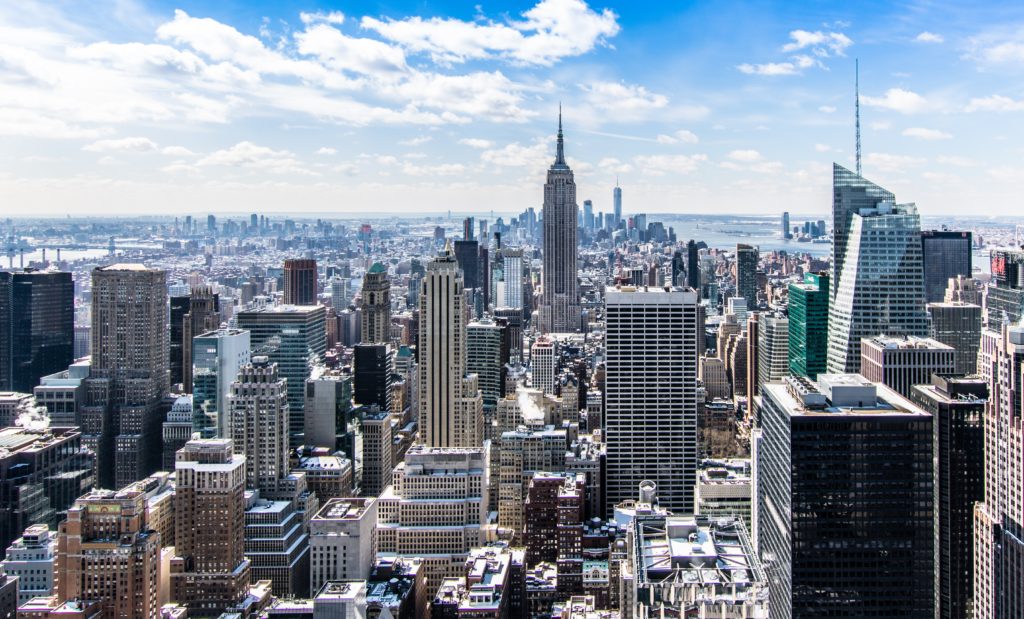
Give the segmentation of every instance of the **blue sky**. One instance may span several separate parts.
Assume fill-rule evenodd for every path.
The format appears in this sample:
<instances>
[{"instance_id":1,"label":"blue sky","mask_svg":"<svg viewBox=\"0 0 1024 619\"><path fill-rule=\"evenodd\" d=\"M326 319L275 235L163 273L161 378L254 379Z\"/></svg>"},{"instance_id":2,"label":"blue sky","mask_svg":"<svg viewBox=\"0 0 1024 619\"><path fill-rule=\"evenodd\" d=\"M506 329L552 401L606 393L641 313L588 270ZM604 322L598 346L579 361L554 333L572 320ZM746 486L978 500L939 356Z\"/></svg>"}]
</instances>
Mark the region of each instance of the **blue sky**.
<instances>
[{"instance_id":1,"label":"blue sky","mask_svg":"<svg viewBox=\"0 0 1024 619\"><path fill-rule=\"evenodd\" d=\"M1024 176L1024 3L867 2L635 2L564 0L483 3L433 2L241 2L100 0L93 2L16 2L0 6L0 205L3 214L272 212L346 214L401 212L515 212L541 204L543 175L550 160L559 101L564 109L567 152L577 175L578 197L607 210L616 176L623 186L626 211L825 214L830 206L830 162L853 166L853 66L860 58L864 175L896 192L899 201L916 201L924 215L1017 213Z\"/></svg>"}]
</instances>

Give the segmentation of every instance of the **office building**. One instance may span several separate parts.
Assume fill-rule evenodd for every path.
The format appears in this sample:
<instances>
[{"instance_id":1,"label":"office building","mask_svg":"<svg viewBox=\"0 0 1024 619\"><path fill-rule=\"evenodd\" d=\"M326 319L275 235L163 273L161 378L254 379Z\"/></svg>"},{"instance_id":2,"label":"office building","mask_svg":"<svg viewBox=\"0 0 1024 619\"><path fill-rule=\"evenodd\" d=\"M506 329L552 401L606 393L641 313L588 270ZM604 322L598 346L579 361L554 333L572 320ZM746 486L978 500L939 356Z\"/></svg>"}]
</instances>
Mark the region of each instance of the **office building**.
<instances>
[{"instance_id":1,"label":"office building","mask_svg":"<svg viewBox=\"0 0 1024 619\"><path fill-rule=\"evenodd\" d=\"M502 383L503 369L506 360L503 356L503 350L507 350L505 339L505 329L493 320L486 318L468 324L466 329L467 347L467 356L466 369L467 373L477 375L484 409L493 411L498 400L505 391Z\"/></svg>"},{"instance_id":2,"label":"office building","mask_svg":"<svg viewBox=\"0 0 1024 619\"><path fill-rule=\"evenodd\" d=\"M873 383L857 375L822 375L815 384L800 376L762 386L761 435L755 449L754 476L758 549L759 556L772 558L766 569L770 590L770 617L775 618L841 616L855 610L861 616L933 619L935 605L932 416L887 387Z\"/></svg>"},{"instance_id":3,"label":"office building","mask_svg":"<svg viewBox=\"0 0 1024 619\"><path fill-rule=\"evenodd\" d=\"M318 292L317 264L315 260L309 259L286 259L284 263L283 278L283 301L285 305L311 306L317 304Z\"/></svg>"},{"instance_id":4,"label":"office building","mask_svg":"<svg viewBox=\"0 0 1024 619\"><path fill-rule=\"evenodd\" d=\"M896 205L891 194L837 165L834 178L837 207L857 206L856 212L836 214L834 250L838 252L841 245L845 254L834 263L833 297L828 320L829 337L828 368L830 373L855 373L860 371L860 340L880 333L897 336L926 336L928 329L924 298L919 216L915 205Z\"/></svg>"},{"instance_id":5,"label":"office building","mask_svg":"<svg viewBox=\"0 0 1024 619\"><path fill-rule=\"evenodd\" d=\"M305 384L304 437L303 445L310 448L321 448L331 452L339 449L356 461L360 460L358 411L352 406L353 394L352 375L345 369L333 369L317 364Z\"/></svg>"},{"instance_id":6,"label":"office building","mask_svg":"<svg viewBox=\"0 0 1024 619\"><path fill-rule=\"evenodd\" d=\"M950 346L929 338L919 337L897 337L880 335L861 340L862 359L861 364L861 374L870 381L884 384L906 398L911 397L913 386L931 384L933 374L947 375L955 373L955 361L956 351Z\"/></svg>"},{"instance_id":7,"label":"office building","mask_svg":"<svg viewBox=\"0 0 1024 619\"><path fill-rule=\"evenodd\" d=\"M273 595L280 598L309 596L309 541L305 515L294 500L271 500L260 496L260 492L246 491L245 524L245 555L250 563L250 578L251 582L270 581Z\"/></svg>"},{"instance_id":8,"label":"office building","mask_svg":"<svg viewBox=\"0 0 1024 619\"><path fill-rule=\"evenodd\" d=\"M38 385L42 377L66 369L74 359L74 285L71 272L26 270L17 272L0 271L0 391L6 390L29 393Z\"/></svg>"},{"instance_id":9,"label":"office building","mask_svg":"<svg viewBox=\"0 0 1024 619\"><path fill-rule=\"evenodd\" d=\"M959 302L939 302L927 304L927 309L930 319L930 337L955 349L954 373L968 375L976 373L982 326L982 308L978 305Z\"/></svg>"},{"instance_id":10,"label":"office building","mask_svg":"<svg viewBox=\"0 0 1024 619\"><path fill-rule=\"evenodd\" d=\"M391 311L390 282L386 268L381 262L375 262L366 273L364 277L361 294L361 306L362 312L360 326L360 342L364 344L388 344L392 341L390 336L391 324Z\"/></svg>"},{"instance_id":11,"label":"office building","mask_svg":"<svg viewBox=\"0 0 1024 619\"><path fill-rule=\"evenodd\" d=\"M952 619L971 616L974 585L973 545L974 541L974 505L984 500L984 419L985 403L988 398L988 385L983 379L942 376L934 375L930 384L914 386L911 400L933 415L933 434L936 450L934 462L934 481L936 488L935 522L937 563L935 573L935 590L937 594L937 618Z\"/></svg>"},{"instance_id":12,"label":"office building","mask_svg":"<svg viewBox=\"0 0 1024 619\"><path fill-rule=\"evenodd\" d=\"M232 384L237 378L240 368L250 361L250 333L244 330L225 328L198 334L192 341L192 383L193 429L208 438L215 436L228 437L228 417L227 399Z\"/></svg>"},{"instance_id":13,"label":"office building","mask_svg":"<svg viewBox=\"0 0 1024 619\"><path fill-rule=\"evenodd\" d=\"M841 276L844 272L844 267L847 257L847 246L851 238L851 233L854 215L859 213L863 209L875 209L880 203L891 204L895 202L894 194L880 187L838 164L833 163L833 229L832 270L834 277L831 282L832 287L830 292L833 303L837 294Z\"/></svg>"},{"instance_id":14,"label":"office building","mask_svg":"<svg viewBox=\"0 0 1024 619\"><path fill-rule=\"evenodd\" d=\"M159 592L161 577L161 536L148 523L147 493L137 482L118 491L95 490L77 499L59 528L57 546L57 601L87 600L99 602L105 616L156 619L160 616Z\"/></svg>"},{"instance_id":15,"label":"office building","mask_svg":"<svg viewBox=\"0 0 1024 619\"><path fill-rule=\"evenodd\" d=\"M698 294L693 290L619 287L607 289L605 295L606 336L605 429L607 448L607 479L606 512L610 515L615 504L634 497L639 482L649 479L657 484L662 505L676 513L692 513L697 460L697 400L698 336Z\"/></svg>"},{"instance_id":16,"label":"office building","mask_svg":"<svg viewBox=\"0 0 1024 619\"><path fill-rule=\"evenodd\" d=\"M818 374L827 371L829 293L829 275L824 273L806 273L803 282L789 284L789 304L788 308L789 328L789 371L794 375L807 377L815 381Z\"/></svg>"},{"instance_id":17,"label":"office building","mask_svg":"<svg viewBox=\"0 0 1024 619\"><path fill-rule=\"evenodd\" d=\"M770 575L762 565L741 520L732 518L709 519L702 516L670 516L661 511L648 514L638 514L626 524L626 557L621 563L620 581L624 591L621 611L625 617L719 617L738 618L768 617Z\"/></svg>"},{"instance_id":18,"label":"office building","mask_svg":"<svg viewBox=\"0 0 1024 619\"><path fill-rule=\"evenodd\" d=\"M757 389L755 393L759 392L760 385L768 382L779 381L790 374L789 361L789 319L785 316L774 314L763 314L758 317L757 336L758 340L756 365L757 373ZM754 361L748 358L748 363L753 365Z\"/></svg>"},{"instance_id":19,"label":"office building","mask_svg":"<svg viewBox=\"0 0 1024 619\"><path fill-rule=\"evenodd\" d=\"M209 287L195 287L191 294L186 297L187 301L184 305L184 313L179 317L175 315L175 302L179 297L172 298L170 340L172 384L182 383L185 393L193 393L193 337L218 329L220 325L219 304L219 295L214 294ZM176 381L173 379L180 369L180 379Z\"/></svg>"},{"instance_id":20,"label":"office building","mask_svg":"<svg viewBox=\"0 0 1024 619\"><path fill-rule=\"evenodd\" d=\"M543 220L543 289L539 307L540 331L544 333L579 332L581 327L581 312L577 261L578 255L576 187L573 174L565 160L561 117L560 113L555 161L547 172L547 181L544 187ZM621 192L617 189L617 210L616 223L621 219Z\"/></svg>"},{"instance_id":21,"label":"office building","mask_svg":"<svg viewBox=\"0 0 1024 619\"><path fill-rule=\"evenodd\" d=\"M350 305L350 295L349 288L350 282L347 278L336 276L330 280L331 306L334 309L335 313L339 313Z\"/></svg>"},{"instance_id":22,"label":"office building","mask_svg":"<svg viewBox=\"0 0 1024 619\"><path fill-rule=\"evenodd\" d=\"M190 394L176 397L172 395L173 401L162 425L162 457L161 470L168 471L173 470L177 451L183 447L193 436L193 423L194 419L193 398Z\"/></svg>"},{"instance_id":23,"label":"office building","mask_svg":"<svg viewBox=\"0 0 1024 619\"><path fill-rule=\"evenodd\" d=\"M1024 557L1024 486L1021 463L1024 458L1024 428L1021 423L1024 370L1024 326L1004 326L999 334L986 330L983 336L983 355L989 360L978 370L989 379L989 396L984 410L985 444L984 499L974 507L974 616L1007 619L1024 615L1024 598L1021 586Z\"/></svg>"},{"instance_id":24,"label":"office building","mask_svg":"<svg viewBox=\"0 0 1024 619\"><path fill-rule=\"evenodd\" d=\"M984 288L982 296L983 315L985 327L998 333L1002 325L1016 325L1024 315L1024 250L1017 248L999 248L990 250L990 268L992 276L991 283Z\"/></svg>"},{"instance_id":25,"label":"office building","mask_svg":"<svg viewBox=\"0 0 1024 619\"><path fill-rule=\"evenodd\" d=\"M20 538L16 539L7 549L5 558L0 563L0 572L10 578L17 578L17 606L25 604L34 597L52 595L55 581L56 537L46 524L36 524L27 528Z\"/></svg>"},{"instance_id":26,"label":"office building","mask_svg":"<svg viewBox=\"0 0 1024 619\"><path fill-rule=\"evenodd\" d=\"M972 274L972 235L971 231L921 230L922 259L926 303L938 302L944 299L948 281L959 276L970 278Z\"/></svg>"},{"instance_id":27,"label":"office building","mask_svg":"<svg viewBox=\"0 0 1024 619\"><path fill-rule=\"evenodd\" d=\"M158 406L168 390L168 349L166 272L135 264L115 264L94 269L92 273L92 352L90 376L86 381L86 404L82 409L81 420L84 443L97 454L98 487L121 487L145 477L161 465L161 415Z\"/></svg>"},{"instance_id":28,"label":"office building","mask_svg":"<svg viewBox=\"0 0 1024 619\"><path fill-rule=\"evenodd\" d=\"M0 546L6 548L31 524L45 524L55 527L76 499L93 488L95 481L94 473L95 455L83 447L81 435L77 427L52 427L40 429L8 427L0 430L0 537Z\"/></svg>"},{"instance_id":29,"label":"office building","mask_svg":"<svg viewBox=\"0 0 1024 619\"><path fill-rule=\"evenodd\" d=\"M790 226L790 215L788 211L784 211L782 215L781 228L781 235L783 239L787 240L793 238L792 232Z\"/></svg>"},{"instance_id":30,"label":"office building","mask_svg":"<svg viewBox=\"0 0 1024 619\"><path fill-rule=\"evenodd\" d=\"M252 353L267 356L271 362L277 364L281 376L287 379L289 413L292 433L289 443L292 448L302 444L302 437L305 382L315 361L320 359L326 350L326 312L323 306L307 306L283 305L248 309L237 314L238 329L249 330Z\"/></svg>"},{"instance_id":31,"label":"office building","mask_svg":"<svg viewBox=\"0 0 1024 619\"><path fill-rule=\"evenodd\" d=\"M245 500L245 457L234 453L231 439L192 439L178 452L175 464L174 515L175 528L174 543L175 555L171 561L170 574L171 600L187 608L194 616L215 615L240 603L245 596L250 582L249 563L244 554Z\"/></svg>"},{"instance_id":32,"label":"office building","mask_svg":"<svg viewBox=\"0 0 1024 619\"><path fill-rule=\"evenodd\" d=\"M361 495L371 497L379 496L392 482L392 475L394 467L394 446L392 420L389 412L371 409L363 415L360 428L362 435L362 466Z\"/></svg>"},{"instance_id":33,"label":"office building","mask_svg":"<svg viewBox=\"0 0 1024 619\"><path fill-rule=\"evenodd\" d=\"M701 275L699 263L699 250L695 241L692 239L687 242L687 260L686 264L687 282L687 286L700 294L701 288Z\"/></svg>"},{"instance_id":34,"label":"office building","mask_svg":"<svg viewBox=\"0 0 1024 619\"><path fill-rule=\"evenodd\" d=\"M554 394L555 376L558 358L558 341L548 336L541 336L532 344L530 352L530 362L532 387L548 394Z\"/></svg>"},{"instance_id":35,"label":"office building","mask_svg":"<svg viewBox=\"0 0 1024 619\"><path fill-rule=\"evenodd\" d=\"M91 367L91 360L87 357L75 361L64 370L42 377L39 385L33 391L37 404L45 407L52 426L80 426L80 408L86 403L85 383L89 376Z\"/></svg>"},{"instance_id":36,"label":"office building","mask_svg":"<svg viewBox=\"0 0 1024 619\"><path fill-rule=\"evenodd\" d=\"M736 244L736 284L737 296L743 298L746 302L745 308L752 310L758 308L758 297L757 274L759 259L759 253L758 248L744 244Z\"/></svg>"},{"instance_id":37,"label":"office building","mask_svg":"<svg viewBox=\"0 0 1024 619\"><path fill-rule=\"evenodd\" d=\"M287 379L280 375L277 365L271 362L265 356L255 355L251 362L240 369L239 376L232 384L228 402L230 414L229 428L234 452L243 457L245 472L245 488L272 494L280 492L282 479L289 474L289 447L288 443L290 414L287 390Z\"/></svg>"},{"instance_id":38,"label":"office building","mask_svg":"<svg viewBox=\"0 0 1024 619\"><path fill-rule=\"evenodd\" d=\"M481 285L481 267L479 258L480 250L478 241L472 240L457 240L453 244L456 261L463 275L464 289L476 291Z\"/></svg>"},{"instance_id":39,"label":"office building","mask_svg":"<svg viewBox=\"0 0 1024 619\"><path fill-rule=\"evenodd\" d=\"M521 248L506 247L501 249L502 271L501 293L495 300L495 307L524 308L523 285L523 252Z\"/></svg>"},{"instance_id":40,"label":"office building","mask_svg":"<svg viewBox=\"0 0 1024 619\"><path fill-rule=\"evenodd\" d=\"M357 344L353 350L353 391L354 403L366 406L377 406L382 410L391 411L391 385L393 358L393 352L389 344Z\"/></svg>"},{"instance_id":41,"label":"office building","mask_svg":"<svg viewBox=\"0 0 1024 619\"><path fill-rule=\"evenodd\" d=\"M417 444L408 450L403 461L396 465L392 484L378 498L378 552L406 559L422 558L428 591L434 591L444 577L450 575L462 565L471 549L485 542L490 485L490 448L431 447Z\"/></svg>"},{"instance_id":42,"label":"office building","mask_svg":"<svg viewBox=\"0 0 1024 619\"><path fill-rule=\"evenodd\" d=\"M466 374L466 332L462 275L449 244L443 252L429 262L421 286L420 304L419 361L419 419L421 440L426 445L433 447L478 447L483 442L482 402L474 376Z\"/></svg>"},{"instance_id":43,"label":"office building","mask_svg":"<svg viewBox=\"0 0 1024 619\"><path fill-rule=\"evenodd\" d=\"M726 459L724 460L703 460L699 466L697 483L695 489L695 514L709 518L739 518L748 530L753 526L752 517L752 486L751 463L750 459Z\"/></svg>"},{"instance_id":44,"label":"office building","mask_svg":"<svg viewBox=\"0 0 1024 619\"><path fill-rule=\"evenodd\" d=\"M369 576L374 563L377 550L376 536L377 514L377 501L375 497L363 498L336 498L328 500L310 521L310 586L313 591L319 590L326 582L334 580L366 580Z\"/></svg>"}]
</instances>

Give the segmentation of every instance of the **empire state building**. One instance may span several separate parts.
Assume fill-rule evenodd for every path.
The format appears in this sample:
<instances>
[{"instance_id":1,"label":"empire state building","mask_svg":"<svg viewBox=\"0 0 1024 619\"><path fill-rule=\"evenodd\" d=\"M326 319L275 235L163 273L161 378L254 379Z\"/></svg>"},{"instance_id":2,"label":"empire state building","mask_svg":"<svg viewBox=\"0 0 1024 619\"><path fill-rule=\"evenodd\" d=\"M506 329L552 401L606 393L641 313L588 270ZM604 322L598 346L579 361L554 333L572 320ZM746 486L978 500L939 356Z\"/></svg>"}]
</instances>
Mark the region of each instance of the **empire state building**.
<instances>
[{"instance_id":1,"label":"empire state building","mask_svg":"<svg viewBox=\"0 0 1024 619\"><path fill-rule=\"evenodd\" d=\"M581 326L581 309L577 276L577 258L578 248L576 188L573 173L565 161L561 115L559 111L559 121L556 158L548 171L544 191L543 216L543 251L542 296L539 310L540 330L546 333L580 332Z\"/></svg>"}]
</instances>

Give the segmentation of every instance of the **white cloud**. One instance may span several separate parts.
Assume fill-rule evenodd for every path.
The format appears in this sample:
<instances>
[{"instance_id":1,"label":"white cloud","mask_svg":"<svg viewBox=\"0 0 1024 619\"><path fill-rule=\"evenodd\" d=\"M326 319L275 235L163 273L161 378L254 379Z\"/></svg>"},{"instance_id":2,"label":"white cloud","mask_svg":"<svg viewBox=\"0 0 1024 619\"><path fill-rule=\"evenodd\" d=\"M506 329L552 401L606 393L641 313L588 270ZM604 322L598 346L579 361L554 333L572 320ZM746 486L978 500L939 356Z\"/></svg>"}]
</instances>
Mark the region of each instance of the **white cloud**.
<instances>
[{"instance_id":1,"label":"white cloud","mask_svg":"<svg viewBox=\"0 0 1024 619\"><path fill-rule=\"evenodd\" d=\"M891 123L887 121L873 121L868 125L872 130L881 131L887 130L891 128Z\"/></svg>"},{"instance_id":2,"label":"white cloud","mask_svg":"<svg viewBox=\"0 0 1024 619\"><path fill-rule=\"evenodd\" d=\"M997 180L1011 183L1015 185L1019 183L1021 178L1024 178L1024 167L1004 165L988 170L988 174Z\"/></svg>"},{"instance_id":3,"label":"white cloud","mask_svg":"<svg viewBox=\"0 0 1024 619\"><path fill-rule=\"evenodd\" d=\"M884 96L879 97L861 96L861 101L864 105L886 109L905 114L913 114L923 111L928 108L929 104L925 98L915 92L898 88L892 88L887 90Z\"/></svg>"},{"instance_id":4,"label":"white cloud","mask_svg":"<svg viewBox=\"0 0 1024 619\"><path fill-rule=\"evenodd\" d=\"M921 165L926 162L925 158L903 155L899 155L875 152L870 152L864 156L863 160L864 166L876 168L883 171L896 172L901 172L908 168Z\"/></svg>"},{"instance_id":5,"label":"white cloud","mask_svg":"<svg viewBox=\"0 0 1024 619\"><path fill-rule=\"evenodd\" d=\"M1000 95L991 95L991 96L980 98L972 98L965 108L965 112L1007 112L1024 111L1024 100L1016 100Z\"/></svg>"},{"instance_id":6,"label":"white cloud","mask_svg":"<svg viewBox=\"0 0 1024 619\"><path fill-rule=\"evenodd\" d=\"M691 131L682 129L673 133L670 137L679 142L690 144L695 144L699 142L698 136Z\"/></svg>"},{"instance_id":7,"label":"white cloud","mask_svg":"<svg viewBox=\"0 0 1024 619\"><path fill-rule=\"evenodd\" d=\"M764 162L760 162L750 166L751 170L757 173L768 174L777 174L783 170L784 166L781 161L768 161Z\"/></svg>"},{"instance_id":8,"label":"white cloud","mask_svg":"<svg viewBox=\"0 0 1024 619\"><path fill-rule=\"evenodd\" d=\"M843 57L845 50L854 43L848 36L840 32L831 32L795 30L790 32L792 42L783 46L782 51L789 52L811 48L816 55L826 57L831 54Z\"/></svg>"},{"instance_id":9,"label":"white cloud","mask_svg":"<svg viewBox=\"0 0 1024 619\"><path fill-rule=\"evenodd\" d=\"M594 82L587 84L578 85L585 93L584 100L600 111L615 114L635 115L663 108L668 104L669 100L665 95L650 92L642 86L617 82Z\"/></svg>"},{"instance_id":10,"label":"white cloud","mask_svg":"<svg viewBox=\"0 0 1024 619\"><path fill-rule=\"evenodd\" d=\"M548 147L548 140L538 140L531 146L522 146L517 142L509 144L499 149L486 150L481 153L481 161L495 165L505 167L532 167L540 170L548 161L549 156Z\"/></svg>"},{"instance_id":11,"label":"white cloud","mask_svg":"<svg viewBox=\"0 0 1024 619\"><path fill-rule=\"evenodd\" d=\"M458 141L459 144L479 149L488 149L494 147L494 142L490 140L478 138L465 138Z\"/></svg>"},{"instance_id":12,"label":"white cloud","mask_svg":"<svg viewBox=\"0 0 1024 619\"><path fill-rule=\"evenodd\" d=\"M620 174L627 174L635 170L631 164L623 162L616 158L606 157L599 160L598 167L606 172Z\"/></svg>"},{"instance_id":13,"label":"white cloud","mask_svg":"<svg viewBox=\"0 0 1024 619\"><path fill-rule=\"evenodd\" d=\"M829 152L832 148L828 145L818 143L820 144L815 144L815 151L818 152Z\"/></svg>"},{"instance_id":14,"label":"white cloud","mask_svg":"<svg viewBox=\"0 0 1024 619\"><path fill-rule=\"evenodd\" d=\"M836 112L837 108L833 106L827 105L823 105L818 108L819 111L824 113L831 114Z\"/></svg>"},{"instance_id":15,"label":"white cloud","mask_svg":"<svg viewBox=\"0 0 1024 619\"><path fill-rule=\"evenodd\" d=\"M408 162L403 165L402 169L403 173L412 176L448 176L461 175L466 171L466 167L462 164L453 164L449 163L436 165L420 166Z\"/></svg>"},{"instance_id":16,"label":"white cloud","mask_svg":"<svg viewBox=\"0 0 1024 619\"><path fill-rule=\"evenodd\" d=\"M405 55L401 49L373 39L350 37L328 23L308 25L307 30L294 34L300 54L317 57L324 65L338 71L349 72L359 75L368 75L379 77L383 74L394 72L402 72L407 69Z\"/></svg>"},{"instance_id":17,"label":"white cloud","mask_svg":"<svg viewBox=\"0 0 1024 619\"><path fill-rule=\"evenodd\" d=\"M418 136L409 139L400 141L399 144L407 146L416 146L424 144L431 141L433 138L430 136Z\"/></svg>"},{"instance_id":18,"label":"white cloud","mask_svg":"<svg viewBox=\"0 0 1024 619\"><path fill-rule=\"evenodd\" d=\"M799 73L795 64L788 62L774 63L754 64L746 63L738 65L737 69L741 72L746 74L766 76L772 76L795 75Z\"/></svg>"},{"instance_id":19,"label":"white cloud","mask_svg":"<svg viewBox=\"0 0 1024 619\"><path fill-rule=\"evenodd\" d=\"M148 138L142 137L125 137L127 138L99 140L83 147L82 150L93 152L147 152L157 150L157 144Z\"/></svg>"},{"instance_id":20,"label":"white cloud","mask_svg":"<svg viewBox=\"0 0 1024 619\"><path fill-rule=\"evenodd\" d=\"M924 140L936 140L949 139L953 136L946 132L940 130L917 127L912 127L906 129L901 132L902 136L916 138Z\"/></svg>"},{"instance_id":21,"label":"white cloud","mask_svg":"<svg viewBox=\"0 0 1024 619\"><path fill-rule=\"evenodd\" d=\"M915 42L928 43L943 43L945 38L941 35L927 31L923 31L914 38Z\"/></svg>"},{"instance_id":22,"label":"white cloud","mask_svg":"<svg viewBox=\"0 0 1024 619\"><path fill-rule=\"evenodd\" d=\"M481 19L472 22L451 18L424 18L415 16L399 20L363 17L361 26L414 53L426 53L439 63L455 63L491 58L499 58L522 64L550 65L562 58L581 55L617 35L620 29L615 13L608 9L595 13L583 0L543 0L522 14L522 20L508 20L504 23Z\"/></svg>"},{"instance_id":23,"label":"white cloud","mask_svg":"<svg viewBox=\"0 0 1024 619\"><path fill-rule=\"evenodd\" d=\"M661 175L666 173L683 174L689 174L696 170L699 165L707 160L706 155L699 154L695 155L641 155L634 158L635 167L650 175Z\"/></svg>"},{"instance_id":24,"label":"white cloud","mask_svg":"<svg viewBox=\"0 0 1024 619\"><path fill-rule=\"evenodd\" d=\"M937 163L960 167L973 167L979 165L976 161L967 157L959 156L951 156L941 155L936 158Z\"/></svg>"},{"instance_id":25,"label":"white cloud","mask_svg":"<svg viewBox=\"0 0 1024 619\"><path fill-rule=\"evenodd\" d=\"M199 160L196 165L200 167L209 166L222 166L264 171L281 174L291 174L314 175L317 174L303 168L294 154L286 150L276 151L268 147L257 145L248 141L242 141L229 148L213 152Z\"/></svg>"},{"instance_id":26,"label":"white cloud","mask_svg":"<svg viewBox=\"0 0 1024 619\"><path fill-rule=\"evenodd\" d=\"M740 150L734 150L728 153L727 157L736 161L748 163L760 161L762 159L762 155L757 150L749 149L742 149Z\"/></svg>"},{"instance_id":27,"label":"white cloud","mask_svg":"<svg viewBox=\"0 0 1024 619\"><path fill-rule=\"evenodd\" d=\"M997 27L981 33L968 40L966 57L984 65L1018 65L1024 62L1024 28L1018 26L1016 29Z\"/></svg>"},{"instance_id":28,"label":"white cloud","mask_svg":"<svg viewBox=\"0 0 1024 619\"><path fill-rule=\"evenodd\" d=\"M196 154L185 147L179 146L168 146L160 149L161 154L165 155L181 157L193 156Z\"/></svg>"},{"instance_id":29,"label":"white cloud","mask_svg":"<svg viewBox=\"0 0 1024 619\"><path fill-rule=\"evenodd\" d=\"M345 20L345 15L339 11L332 11L327 13L319 12L312 13L302 12L300 14L300 20L305 24L312 24L318 22L324 22L339 25L343 24Z\"/></svg>"},{"instance_id":30,"label":"white cloud","mask_svg":"<svg viewBox=\"0 0 1024 619\"><path fill-rule=\"evenodd\" d=\"M330 147L321 147L315 152L319 155L332 156L338 153L337 149Z\"/></svg>"}]
</instances>

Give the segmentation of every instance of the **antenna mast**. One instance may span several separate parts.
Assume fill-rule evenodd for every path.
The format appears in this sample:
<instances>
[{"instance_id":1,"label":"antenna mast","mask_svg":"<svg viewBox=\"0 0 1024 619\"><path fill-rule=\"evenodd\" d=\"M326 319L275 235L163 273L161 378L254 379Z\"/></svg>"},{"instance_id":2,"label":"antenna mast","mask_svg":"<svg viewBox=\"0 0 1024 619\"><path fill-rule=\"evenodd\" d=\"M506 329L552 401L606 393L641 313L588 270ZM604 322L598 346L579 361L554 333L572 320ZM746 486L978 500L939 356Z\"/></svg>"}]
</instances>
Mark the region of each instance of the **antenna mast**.
<instances>
[{"instance_id":1,"label":"antenna mast","mask_svg":"<svg viewBox=\"0 0 1024 619\"><path fill-rule=\"evenodd\" d=\"M858 176L862 176L861 136L860 119L859 92L859 59L855 59L855 116L856 138L856 172Z\"/></svg>"}]
</instances>

